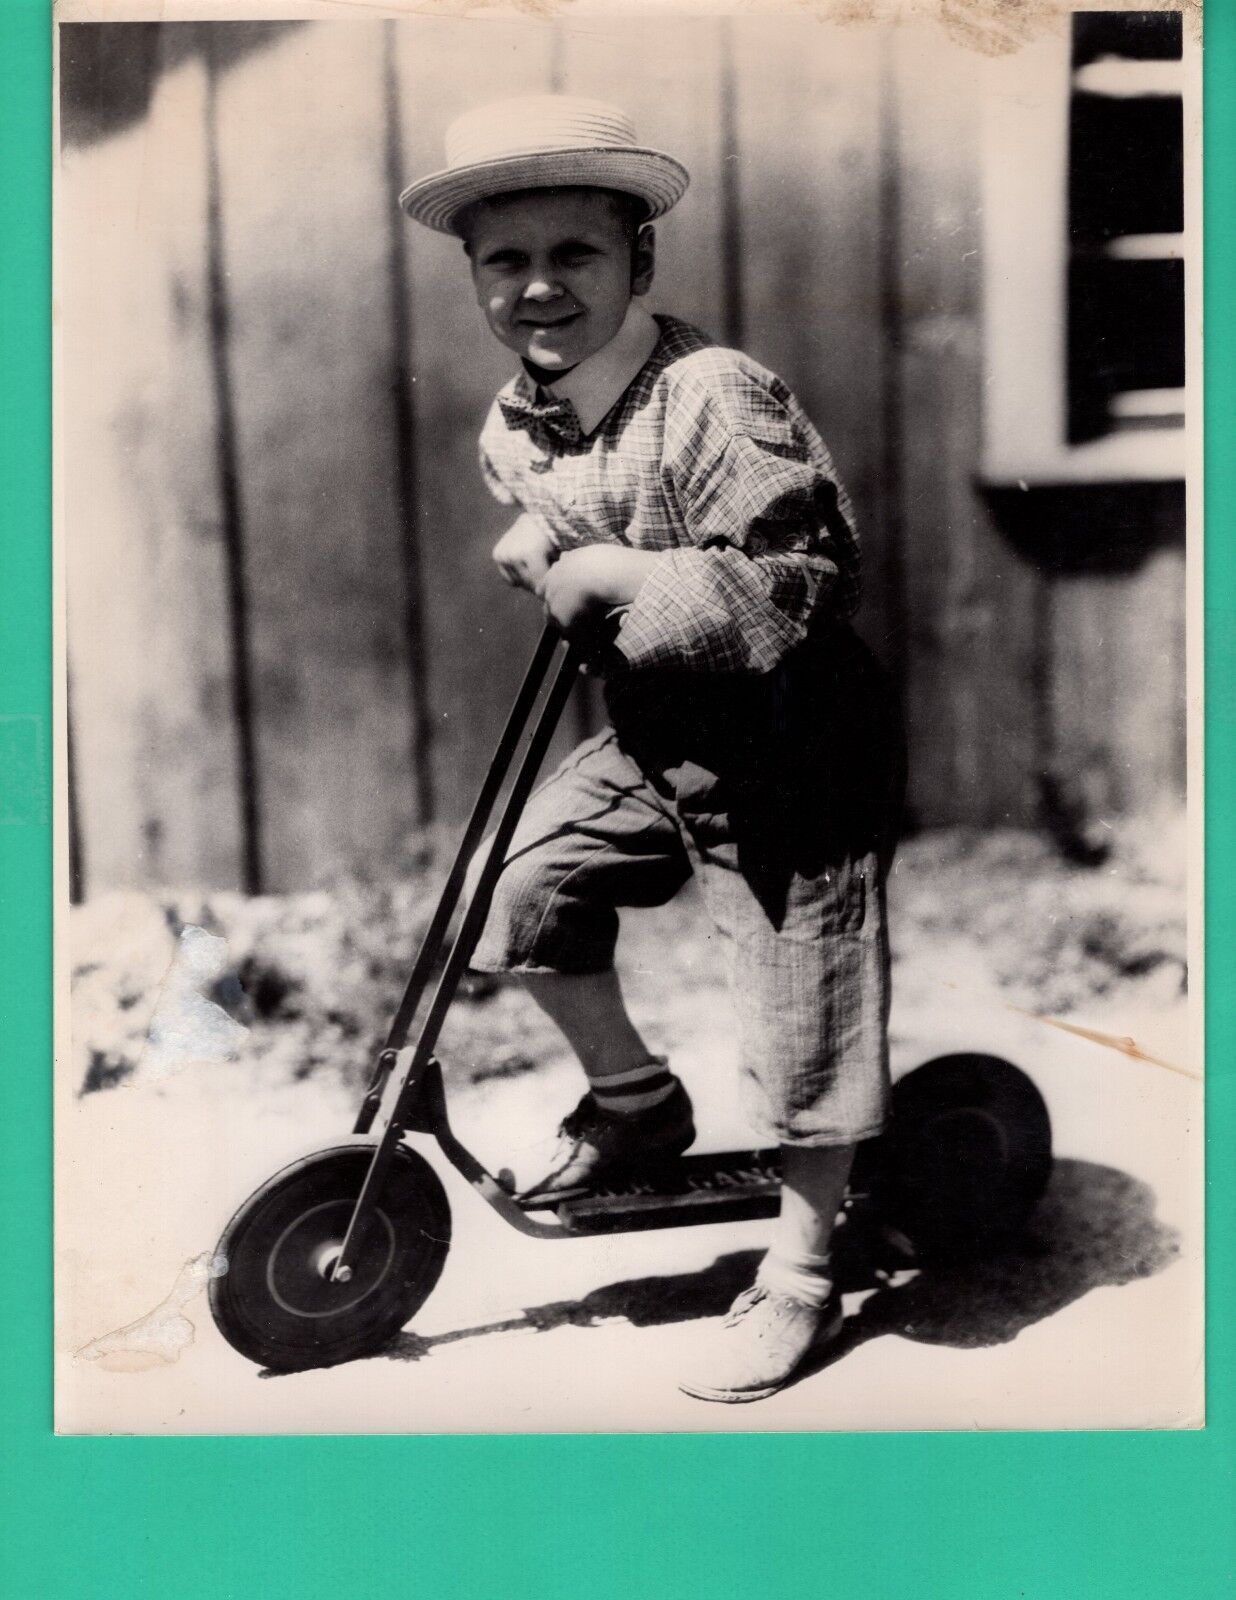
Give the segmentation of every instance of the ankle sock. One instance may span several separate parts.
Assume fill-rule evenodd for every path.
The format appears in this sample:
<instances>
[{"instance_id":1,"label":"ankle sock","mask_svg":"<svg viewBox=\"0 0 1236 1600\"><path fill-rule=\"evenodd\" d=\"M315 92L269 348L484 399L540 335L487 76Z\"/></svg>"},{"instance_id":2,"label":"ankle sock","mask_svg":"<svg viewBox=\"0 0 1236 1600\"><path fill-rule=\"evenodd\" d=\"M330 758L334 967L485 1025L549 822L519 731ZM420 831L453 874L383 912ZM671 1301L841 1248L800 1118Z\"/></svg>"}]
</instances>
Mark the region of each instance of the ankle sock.
<instances>
[{"instance_id":1,"label":"ankle sock","mask_svg":"<svg viewBox=\"0 0 1236 1600\"><path fill-rule=\"evenodd\" d=\"M666 1099L673 1093L677 1080L668 1070L667 1057L653 1057L639 1067L590 1079L590 1087L597 1104L607 1111L621 1115L632 1115L646 1110Z\"/></svg>"},{"instance_id":2,"label":"ankle sock","mask_svg":"<svg viewBox=\"0 0 1236 1600\"><path fill-rule=\"evenodd\" d=\"M808 1306L821 1307L830 1299L834 1289L831 1273L831 1257L827 1254L819 1255L806 1252L784 1251L775 1247L768 1251L757 1272L756 1282L773 1294L788 1295Z\"/></svg>"}]
</instances>

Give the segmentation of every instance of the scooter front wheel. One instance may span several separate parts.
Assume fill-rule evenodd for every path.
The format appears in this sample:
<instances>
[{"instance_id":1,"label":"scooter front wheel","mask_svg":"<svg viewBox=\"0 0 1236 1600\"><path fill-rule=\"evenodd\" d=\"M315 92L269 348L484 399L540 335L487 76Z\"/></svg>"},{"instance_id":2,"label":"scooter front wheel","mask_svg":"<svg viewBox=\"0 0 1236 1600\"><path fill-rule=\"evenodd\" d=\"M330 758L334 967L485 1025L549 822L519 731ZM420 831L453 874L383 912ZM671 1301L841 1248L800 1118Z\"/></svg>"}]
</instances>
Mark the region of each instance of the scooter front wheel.
<instances>
[{"instance_id":1,"label":"scooter front wheel","mask_svg":"<svg viewBox=\"0 0 1236 1600\"><path fill-rule=\"evenodd\" d=\"M441 1273L450 1244L451 1218L445 1193L433 1169L419 1156L400 1145L348 1281L337 1281L331 1276L351 1214L372 1158L373 1143L339 1146L311 1154L278 1172L246 1201L229 1223L216 1250L220 1268L209 1287L210 1309L221 1334L239 1353L268 1368L287 1371L334 1364L376 1351L399 1331L430 1295Z\"/></svg>"}]
</instances>

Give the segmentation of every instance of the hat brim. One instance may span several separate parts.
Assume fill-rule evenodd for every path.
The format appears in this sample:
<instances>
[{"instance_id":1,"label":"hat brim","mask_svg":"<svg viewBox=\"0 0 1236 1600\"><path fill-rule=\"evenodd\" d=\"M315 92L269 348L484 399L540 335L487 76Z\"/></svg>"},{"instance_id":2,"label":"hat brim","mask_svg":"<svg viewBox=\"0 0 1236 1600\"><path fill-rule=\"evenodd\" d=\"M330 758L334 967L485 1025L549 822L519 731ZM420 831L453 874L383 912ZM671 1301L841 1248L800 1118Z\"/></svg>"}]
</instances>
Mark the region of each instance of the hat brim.
<instances>
[{"instance_id":1,"label":"hat brim","mask_svg":"<svg viewBox=\"0 0 1236 1600\"><path fill-rule=\"evenodd\" d=\"M666 213L681 197L689 184L688 170L674 158L657 150L638 147L599 150L595 147L532 152L444 170L416 181L400 194L399 203L411 218L437 231L459 235L456 220L467 207L492 196L527 189L581 186L609 188L634 195L646 203L649 221Z\"/></svg>"}]
</instances>

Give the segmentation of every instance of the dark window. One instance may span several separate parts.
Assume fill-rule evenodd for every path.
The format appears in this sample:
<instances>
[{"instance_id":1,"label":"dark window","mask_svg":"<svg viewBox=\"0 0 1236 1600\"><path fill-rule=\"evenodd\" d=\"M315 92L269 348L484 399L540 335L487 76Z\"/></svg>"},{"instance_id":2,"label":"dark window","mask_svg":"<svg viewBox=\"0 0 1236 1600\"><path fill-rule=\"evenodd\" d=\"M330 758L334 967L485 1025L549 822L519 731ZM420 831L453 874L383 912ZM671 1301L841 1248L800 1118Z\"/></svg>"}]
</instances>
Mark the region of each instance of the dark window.
<instances>
[{"instance_id":1,"label":"dark window","mask_svg":"<svg viewBox=\"0 0 1236 1600\"><path fill-rule=\"evenodd\" d=\"M1130 12L1080 12L1075 15L1073 25L1072 58L1075 69L1105 56L1113 56L1142 60L1179 60L1182 56L1182 13L1178 11Z\"/></svg>"},{"instance_id":2,"label":"dark window","mask_svg":"<svg viewBox=\"0 0 1236 1600\"><path fill-rule=\"evenodd\" d=\"M1079 13L1073 21L1068 190L1068 436L1074 444L1127 428L1180 426L1182 399L1170 393L1184 384L1183 111L1180 80L1170 65L1183 59L1180 13Z\"/></svg>"}]
</instances>

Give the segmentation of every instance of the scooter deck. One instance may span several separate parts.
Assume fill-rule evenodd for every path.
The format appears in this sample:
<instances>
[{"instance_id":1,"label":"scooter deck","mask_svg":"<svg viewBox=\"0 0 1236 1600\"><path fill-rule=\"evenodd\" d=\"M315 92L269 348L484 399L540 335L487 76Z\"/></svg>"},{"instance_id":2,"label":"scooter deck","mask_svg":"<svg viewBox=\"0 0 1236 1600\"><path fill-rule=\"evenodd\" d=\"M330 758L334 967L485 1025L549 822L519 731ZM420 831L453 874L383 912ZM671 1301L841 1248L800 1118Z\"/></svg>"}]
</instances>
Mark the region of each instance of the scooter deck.
<instances>
[{"instance_id":1,"label":"scooter deck","mask_svg":"<svg viewBox=\"0 0 1236 1600\"><path fill-rule=\"evenodd\" d=\"M644 1171L589 1193L559 1203L554 1209L561 1224L570 1232L584 1234L624 1232L772 1217L778 1213L780 1192L779 1152L775 1147L684 1156L653 1171Z\"/></svg>"}]
</instances>

